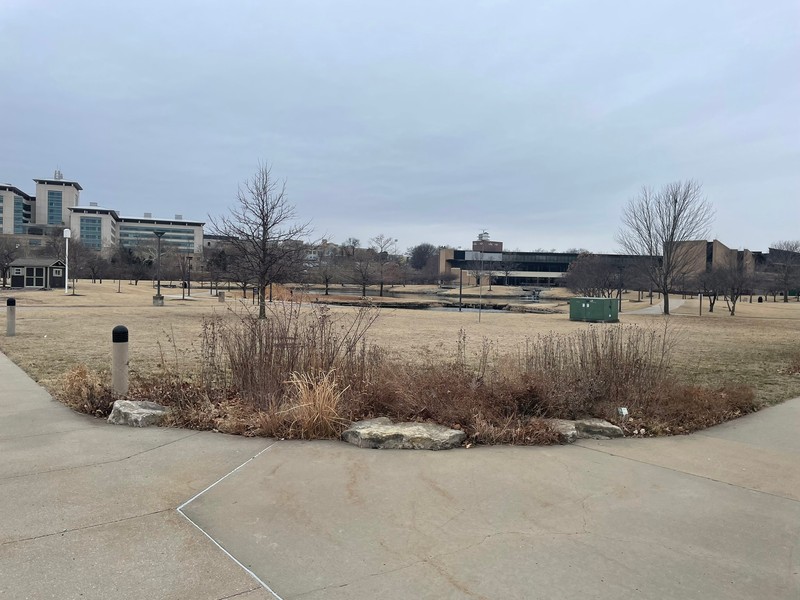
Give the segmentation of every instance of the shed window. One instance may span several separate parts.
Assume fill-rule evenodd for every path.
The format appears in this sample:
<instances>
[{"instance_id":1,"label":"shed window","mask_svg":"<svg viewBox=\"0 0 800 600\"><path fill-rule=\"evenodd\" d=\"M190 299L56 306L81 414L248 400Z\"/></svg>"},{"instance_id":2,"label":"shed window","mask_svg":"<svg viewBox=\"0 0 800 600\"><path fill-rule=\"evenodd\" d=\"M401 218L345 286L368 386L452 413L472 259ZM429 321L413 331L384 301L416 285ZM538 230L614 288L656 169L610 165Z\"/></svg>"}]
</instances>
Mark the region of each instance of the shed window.
<instances>
[{"instance_id":1,"label":"shed window","mask_svg":"<svg viewBox=\"0 0 800 600\"><path fill-rule=\"evenodd\" d=\"M62 275L62 269L58 268L54 268L52 272L53 276L56 277L61 277Z\"/></svg>"}]
</instances>

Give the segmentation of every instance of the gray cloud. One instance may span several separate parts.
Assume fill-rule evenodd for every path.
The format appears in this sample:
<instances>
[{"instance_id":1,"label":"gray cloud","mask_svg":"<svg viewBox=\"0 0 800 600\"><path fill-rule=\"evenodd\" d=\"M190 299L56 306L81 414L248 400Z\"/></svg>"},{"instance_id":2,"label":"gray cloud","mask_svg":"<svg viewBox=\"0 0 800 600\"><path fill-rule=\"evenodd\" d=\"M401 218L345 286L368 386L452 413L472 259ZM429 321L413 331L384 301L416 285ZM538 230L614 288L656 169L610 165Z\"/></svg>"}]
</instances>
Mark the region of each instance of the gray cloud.
<instances>
[{"instance_id":1,"label":"gray cloud","mask_svg":"<svg viewBox=\"0 0 800 600\"><path fill-rule=\"evenodd\" d=\"M799 237L800 83L798 81L800 7L789 0L755 6L752 2L446 2L373 3L364 1L104 3L77 0L73 2L8 2L0 6L0 56L2 139L0 178L29 189L32 177L48 176L56 165L85 186L84 199L119 208L123 213L183 214L194 219L222 212L261 158L272 162L275 174L286 178L290 197L304 217L313 219L317 232L338 240L386 233L398 238L402 247L423 241L466 246L482 227L512 248L582 246L611 252L622 204L641 187L689 177L701 180L718 213L712 232L729 245L760 249L777 239Z\"/></svg>"}]
</instances>

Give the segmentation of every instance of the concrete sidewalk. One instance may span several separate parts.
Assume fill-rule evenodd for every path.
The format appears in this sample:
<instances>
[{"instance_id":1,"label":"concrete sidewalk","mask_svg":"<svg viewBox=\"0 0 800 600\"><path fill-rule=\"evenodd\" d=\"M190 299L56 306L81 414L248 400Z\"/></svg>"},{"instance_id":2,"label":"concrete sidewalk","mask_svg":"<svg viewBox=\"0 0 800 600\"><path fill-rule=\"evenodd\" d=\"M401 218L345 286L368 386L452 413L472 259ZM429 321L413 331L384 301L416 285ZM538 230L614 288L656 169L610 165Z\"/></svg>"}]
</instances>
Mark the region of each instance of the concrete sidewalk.
<instances>
[{"instance_id":1,"label":"concrete sidewalk","mask_svg":"<svg viewBox=\"0 0 800 600\"><path fill-rule=\"evenodd\" d=\"M275 598L217 548L205 536L175 510L177 506L269 445L270 441L172 429L135 429L108 425L103 421L75 413L54 400L0 353L0 573L0 598L17 599L204 599L215 600L234 597L249 600Z\"/></svg>"},{"instance_id":2,"label":"concrete sidewalk","mask_svg":"<svg viewBox=\"0 0 800 600\"><path fill-rule=\"evenodd\" d=\"M600 599L799 600L800 588L800 400L795 400L697 435L673 438L590 441L567 447L482 447L438 453L364 450L334 442L281 442L188 506L187 514L285 599L323 600L360 598L505 599L596 598Z\"/></svg>"},{"instance_id":3,"label":"concrete sidewalk","mask_svg":"<svg viewBox=\"0 0 800 600\"><path fill-rule=\"evenodd\" d=\"M627 310L624 314L643 315L641 314L650 315L658 315L663 314L663 301L660 301L658 304L641 309L631 310ZM672 297L670 299L670 310L673 311L681 306L685 303L685 300Z\"/></svg>"},{"instance_id":4,"label":"concrete sidewalk","mask_svg":"<svg viewBox=\"0 0 800 600\"><path fill-rule=\"evenodd\" d=\"M571 597L606 599L744 599L799 600L800 591L800 398L692 436L643 440L587 441L564 447L482 447L444 452L381 451L360 449L338 442L277 442L171 429L134 429L112 426L62 407L0 353L0 598L296 599L427 598L432 599L545 599Z\"/></svg>"}]
</instances>

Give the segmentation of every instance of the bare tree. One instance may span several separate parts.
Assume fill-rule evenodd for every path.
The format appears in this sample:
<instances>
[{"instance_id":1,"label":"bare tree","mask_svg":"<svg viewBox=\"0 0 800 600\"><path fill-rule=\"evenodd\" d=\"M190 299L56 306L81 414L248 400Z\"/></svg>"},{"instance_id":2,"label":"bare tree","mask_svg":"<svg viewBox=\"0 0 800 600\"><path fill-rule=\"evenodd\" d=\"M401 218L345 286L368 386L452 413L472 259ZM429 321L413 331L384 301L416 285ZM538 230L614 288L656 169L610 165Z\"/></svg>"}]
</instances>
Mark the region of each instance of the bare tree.
<instances>
[{"instance_id":1,"label":"bare tree","mask_svg":"<svg viewBox=\"0 0 800 600\"><path fill-rule=\"evenodd\" d=\"M420 271L429 266L429 262L434 258L438 259L439 251L437 247L429 243L422 243L409 248L407 252L410 266L415 270Z\"/></svg>"},{"instance_id":2,"label":"bare tree","mask_svg":"<svg viewBox=\"0 0 800 600\"><path fill-rule=\"evenodd\" d=\"M379 296L383 296L386 273L386 266L393 258L392 254L396 252L396 247L397 239L392 238L383 234L380 234L370 239L371 245L371 249L374 251L377 265L377 270L378 282L380 287Z\"/></svg>"},{"instance_id":3,"label":"bare tree","mask_svg":"<svg viewBox=\"0 0 800 600\"><path fill-rule=\"evenodd\" d=\"M331 256L320 256L317 264L310 269L311 280L316 283L320 283L324 285L324 295L329 295L329 287L335 280L341 276L342 264L343 257Z\"/></svg>"},{"instance_id":4,"label":"bare tree","mask_svg":"<svg viewBox=\"0 0 800 600\"><path fill-rule=\"evenodd\" d=\"M768 257L770 273L773 273L780 288L783 293L784 302L788 302L789 291L795 287L800 286L800 240L786 240L777 242L770 247Z\"/></svg>"},{"instance_id":5,"label":"bare tree","mask_svg":"<svg viewBox=\"0 0 800 600\"><path fill-rule=\"evenodd\" d=\"M736 264L715 270L718 291L722 293L731 316L735 316L736 305L739 299L744 295L750 293L754 284L754 274L747 271L742 264Z\"/></svg>"},{"instance_id":6,"label":"bare tree","mask_svg":"<svg viewBox=\"0 0 800 600\"><path fill-rule=\"evenodd\" d=\"M237 197L237 206L231 210L229 215L209 219L214 234L226 236L231 247L236 251L257 287L259 296L259 318L266 318L266 304L265 289L271 283L286 279L292 270L301 265L305 254L305 247L300 241L309 234L311 224L297 222L295 209L287 200L285 182L279 183L273 178L270 165L260 162L256 174L239 186Z\"/></svg>"},{"instance_id":7,"label":"bare tree","mask_svg":"<svg viewBox=\"0 0 800 600\"><path fill-rule=\"evenodd\" d=\"M14 239L8 238L2 238L0 241L0 275L2 278L2 287L6 287L6 282L10 264L17 258L19 244Z\"/></svg>"},{"instance_id":8,"label":"bare tree","mask_svg":"<svg viewBox=\"0 0 800 600\"><path fill-rule=\"evenodd\" d=\"M350 260L350 268L353 282L361 285L362 291L362 296L366 297L366 288L374 282L377 269L376 258L374 250L370 249L356 249L355 254Z\"/></svg>"},{"instance_id":9,"label":"bare tree","mask_svg":"<svg viewBox=\"0 0 800 600\"><path fill-rule=\"evenodd\" d=\"M510 262L501 262L500 269L504 276L504 285L507 286L509 285L509 278L512 272L521 269L520 263Z\"/></svg>"},{"instance_id":10,"label":"bare tree","mask_svg":"<svg viewBox=\"0 0 800 600\"><path fill-rule=\"evenodd\" d=\"M357 249L360 247L360 240L353 237L348 237L344 242L341 247L345 256L354 257Z\"/></svg>"},{"instance_id":11,"label":"bare tree","mask_svg":"<svg viewBox=\"0 0 800 600\"><path fill-rule=\"evenodd\" d=\"M44 238L44 244L36 248L35 253L43 257L56 259L61 261L65 261L66 243L63 234L64 228L58 227L50 230Z\"/></svg>"},{"instance_id":12,"label":"bare tree","mask_svg":"<svg viewBox=\"0 0 800 600\"><path fill-rule=\"evenodd\" d=\"M229 253L223 248L215 249L204 249L204 257L205 267L208 272L210 287L210 294L214 295L214 285L216 280L217 286L217 291L219 291L219 281L223 274L227 273L228 269Z\"/></svg>"},{"instance_id":13,"label":"bare tree","mask_svg":"<svg viewBox=\"0 0 800 600\"><path fill-rule=\"evenodd\" d=\"M709 303L708 313L713 313L715 304L718 298L720 288L719 273L716 271L707 271L697 275L693 282L698 289L707 299Z\"/></svg>"},{"instance_id":14,"label":"bare tree","mask_svg":"<svg viewBox=\"0 0 800 600\"><path fill-rule=\"evenodd\" d=\"M102 254L100 251L93 249L88 249L85 263L85 267L87 272L91 278L94 284L99 277L101 283L105 272L108 268L109 262Z\"/></svg>"},{"instance_id":15,"label":"bare tree","mask_svg":"<svg viewBox=\"0 0 800 600\"><path fill-rule=\"evenodd\" d=\"M244 297L246 298L248 288L255 285L252 274L252 270L249 262L242 253L232 248L227 257L225 277L228 283L228 288L230 291L230 283L235 283L237 287L241 288Z\"/></svg>"},{"instance_id":16,"label":"bare tree","mask_svg":"<svg viewBox=\"0 0 800 600\"><path fill-rule=\"evenodd\" d=\"M610 258L589 253L583 253L574 261L570 265L562 280L565 287L581 296L611 298L620 287L620 271Z\"/></svg>"},{"instance_id":17,"label":"bare tree","mask_svg":"<svg viewBox=\"0 0 800 600\"><path fill-rule=\"evenodd\" d=\"M690 273L693 256L688 245L680 243L700 239L705 240L713 217L713 209L702 193L702 185L692 180L667 184L657 192L644 186L638 197L631 199L623 210L622 226L615 238L626 253L645 257L645 272L654 289L663 294L663 313L669 315L669 293L680 279Z\"/></svg>"}]
</instances>

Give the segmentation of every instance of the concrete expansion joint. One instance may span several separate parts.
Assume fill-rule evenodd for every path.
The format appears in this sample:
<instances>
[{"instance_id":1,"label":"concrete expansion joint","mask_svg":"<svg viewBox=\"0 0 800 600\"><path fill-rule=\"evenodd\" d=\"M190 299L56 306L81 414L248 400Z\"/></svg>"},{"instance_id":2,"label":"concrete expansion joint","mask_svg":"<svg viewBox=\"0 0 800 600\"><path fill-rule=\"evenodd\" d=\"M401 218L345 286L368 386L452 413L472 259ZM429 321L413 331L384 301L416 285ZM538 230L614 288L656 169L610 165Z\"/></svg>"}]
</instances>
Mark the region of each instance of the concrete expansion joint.
<instances>
[{"instance_id":1,"label":"concrete expansion joint","mask_svg":"<svg viewBox=\"0 0 800 600\"><path fill-rule=\"evenodd\" d=\"M2 542L0 546L4 546L18 543L31 541L70 533L78 531L82 531L100 527L124 522L155 515L172 511L171 507L141 514L103 522L84 526L61 530L54 532Z\"/></svg>"},{"instance_id":2,"label":"concrete expansion joint","mask_svg":"<svg viewBox=\"0 0 800 600\"><path fill-rule=\"evenodd\" d=\"M18 440L46 436L63 434L64 433L71 433L89 430L94 428L92 427L84 427L82 428L70 429L58 431L52 431L40 433L26 435L10 436L0 436L0 442L4 441L13 440Z\"/></svg>"},{"instance_id":3,"label":"concrete expansion joint","mask_svg":"<svg viewBox=\"0 0 800 600\"><path fill-rule=\"evenodd\" d=\"M583 449L607 455L616 458L626 460L676 473L725 485L742 490L777 498L800 504L800 500L787 496L753 488L703 475L654 463L617 454L597 448L593 448L585 446L577 446Z\"/></svg>"},{"instance_id":4,"label":"concrete expansion joint","mask_svg":"<svg viewBox=\"0 0 800 600\"><path fill-rule=\"evenodd\" d=\"M199 531L229 558L240 567L258 583L260 587L266 590L277 600L283 600L272 588L249 568L241 562L207 532L189 517L184 511L187 506L215 487L217 485L275 446L277 442L273 441L260 451L198 493L194 496L177 507L176 511L193 526Z\"/></svg>"},{"instance_id":5,"label":"concrete expansion joint","mask_svg":"<svg viewBox=\"0 0 800 600\"><path fill-rule=\"evenodd\" d=\"M34 476L53 473L107 465L126 461L178 442L201 433L199 432L193 432L179 438L135 453L124 457L104 461L100 461L54 469L49 469L28 473L18 474L0 478L0 482Z\"/></svg>"},{"instance_id":6,"label":"concrete expansion joint","mask_svg":"<svg viewBox=\"0 0 800 600\"><path fill-rule=\"evenodd\" d=\"M261 589L261 586L255 586L249 589L219 598L216 600L229 600Z\"/></svg>"}]
</instances>

